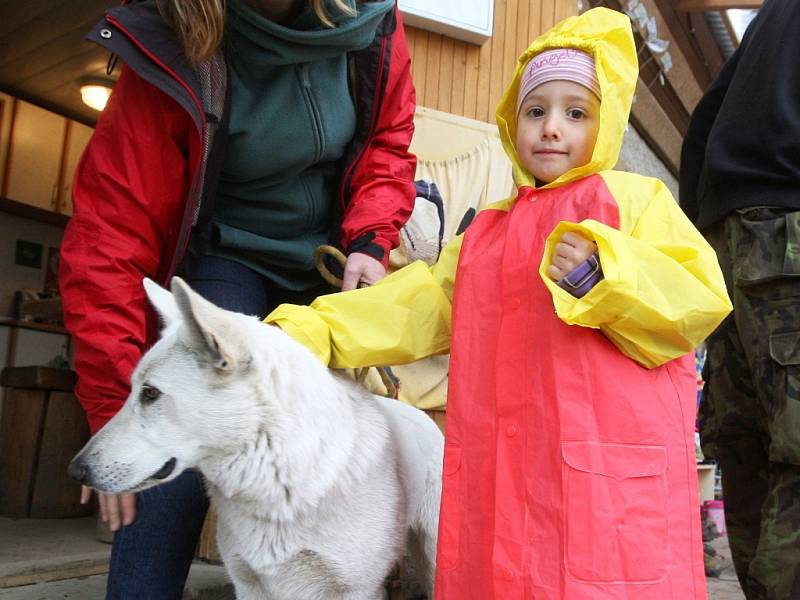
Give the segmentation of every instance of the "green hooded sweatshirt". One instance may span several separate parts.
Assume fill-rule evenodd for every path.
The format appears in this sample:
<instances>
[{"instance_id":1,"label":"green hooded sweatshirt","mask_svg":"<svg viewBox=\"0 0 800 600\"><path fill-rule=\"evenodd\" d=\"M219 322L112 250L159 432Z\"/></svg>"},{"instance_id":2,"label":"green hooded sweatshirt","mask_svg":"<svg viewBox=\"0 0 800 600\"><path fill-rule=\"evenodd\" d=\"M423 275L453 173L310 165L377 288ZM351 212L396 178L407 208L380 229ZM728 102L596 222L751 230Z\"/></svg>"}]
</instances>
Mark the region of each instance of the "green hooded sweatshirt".
<instances>
[{"instance_id":1,"label":"green hooded sweatshirt","mask_svg":"<svg viewBox=\"0 0 800 600\"><path fill-rule=\"evenodd\" d=\"M212 220L216 239L210 254L235 260L263 274L282 287L295 290L307 289L322 282L313 267L314 248L328 241L338 178L337 165L354 133L356 124L355 108L348 88L347 53L367 47L373 41L379 21L394 7L393 0L359 3L357 16L344 15L330 2L327 8L336 26L332 28L323 25L309 6L285 26L264 18L242 0L230 0L228 6L225 51L230 73L231 109L226 151Z\"/></svg>"}]
</instances>

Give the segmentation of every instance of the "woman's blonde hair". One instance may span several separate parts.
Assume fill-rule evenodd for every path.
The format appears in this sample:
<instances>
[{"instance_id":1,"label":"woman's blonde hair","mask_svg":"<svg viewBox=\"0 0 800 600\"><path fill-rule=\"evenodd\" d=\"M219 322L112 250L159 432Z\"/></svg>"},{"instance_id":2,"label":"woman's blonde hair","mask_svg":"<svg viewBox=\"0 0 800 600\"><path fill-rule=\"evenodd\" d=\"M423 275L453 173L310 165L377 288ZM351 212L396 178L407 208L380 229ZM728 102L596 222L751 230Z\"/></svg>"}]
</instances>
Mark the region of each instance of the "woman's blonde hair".
<instances>
[{"instance_id":1,"label":"woman's blonde hair","mask_svg":"<svg viewBox=\"0 0 800 600\"><path fill-rule=\"evenodd\" d=\"M183 45L188 60L193 64L209 59L222 42L225 17L225 0L169 0L167 8L161 1L157 3L163 17L170 23L177 33ZM333 28L334 24L324 7L324 0L307 0L322 23ZM336 7L346 14L355 15L353 8L344 0L332 0Z\"/></svg>"}]
</instances>

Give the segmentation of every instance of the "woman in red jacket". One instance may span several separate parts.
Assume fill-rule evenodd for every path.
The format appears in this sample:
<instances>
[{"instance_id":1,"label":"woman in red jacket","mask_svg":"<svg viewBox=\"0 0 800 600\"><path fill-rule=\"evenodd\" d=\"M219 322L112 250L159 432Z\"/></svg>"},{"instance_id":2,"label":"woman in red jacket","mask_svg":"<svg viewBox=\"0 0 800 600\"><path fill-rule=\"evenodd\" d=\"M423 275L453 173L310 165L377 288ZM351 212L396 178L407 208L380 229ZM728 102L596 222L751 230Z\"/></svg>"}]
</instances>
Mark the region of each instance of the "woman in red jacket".
<instances>
[{"instance_id":1,"label":"woman in red jacket","mask_svg":"<svg viewBox=\"0 0 800 600\"><path fill-rule=\"evenodd\" d=\"M61 286L66 324L72 335L79 381L76 390L94 433L117 412L129 394L129 375L158 327L147 306L141 283L146 276L165 284L178 272L201 294L226 309L264 315L281 302L306 303L326 288L313 267L313 249L331 240L346 252L345 288L374 282L384 275L389 253L413 207L415 159L409 152L415 104L408 51L395 0L227 0L172 0L168 3L134 2L109 10L87 38L111 50L124 64L120 78L77 169L74 187L75 209L61 249ZM138 495L100 496L101 514L115 533L107 597L179 599L208 505L199 476L189 471L171 483Z\"/></svg>"}]
</instances>

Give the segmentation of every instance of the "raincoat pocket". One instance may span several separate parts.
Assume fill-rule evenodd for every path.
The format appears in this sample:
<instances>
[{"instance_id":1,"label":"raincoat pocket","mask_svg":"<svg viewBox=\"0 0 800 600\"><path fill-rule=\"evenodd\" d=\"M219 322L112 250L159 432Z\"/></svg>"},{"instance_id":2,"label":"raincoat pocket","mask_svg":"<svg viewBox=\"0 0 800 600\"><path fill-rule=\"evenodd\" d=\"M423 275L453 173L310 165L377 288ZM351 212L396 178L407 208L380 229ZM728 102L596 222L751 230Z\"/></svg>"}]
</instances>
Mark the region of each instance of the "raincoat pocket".
<instances>
[{"instance_id":1,"label":"raincoat pocket","mask_svg":"<svg viewBox=\"0 0 800 600\"><path fill-rule=\"evenodd\" d=\"M800 277L800 211L776 207L752 207L738 210L738 222L732 234L735 270L734 275L735 284L740 287L748 287L783 278L793 278Z\"/></svg>"},{"instance_id":2,"label":"raincoat pocket","mask_svg":"<svg viewBox=\"0 0 800 600\"><path fill-rule=\"evenodd\" d=\"M461 501L460 478L462 449L460 445L446 445L444 456L443 471L443 480L440 523L438 539L438 547L437 570L448 570L453 569L458 565L460 557Z\"/></svg>"},{"instance_id":3,"label":"raincoat pocket","mask_svg":"<svg viewBox=\"0 0 800 600\"><path fill-rule=\"evenodd\" d=\"M568 575L573 579L581 582L610 584L655 582L665 578L668 550L666 469L667 463L666 449L661 446L598 443L585 441L562 442L565 503L564 507L565 563Z\"/></svg>"}]
</instances>

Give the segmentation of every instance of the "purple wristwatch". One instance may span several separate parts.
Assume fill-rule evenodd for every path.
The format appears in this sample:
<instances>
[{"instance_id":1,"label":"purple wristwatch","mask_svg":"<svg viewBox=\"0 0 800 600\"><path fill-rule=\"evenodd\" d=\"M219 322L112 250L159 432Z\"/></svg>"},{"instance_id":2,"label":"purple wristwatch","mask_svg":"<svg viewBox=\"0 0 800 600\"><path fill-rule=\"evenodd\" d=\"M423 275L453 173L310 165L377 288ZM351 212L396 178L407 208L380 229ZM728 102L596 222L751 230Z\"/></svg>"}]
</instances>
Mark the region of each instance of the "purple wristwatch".
<instances>
[{"instance_id":1,"label":"purple wristwatch","mask_svg":"<svg viewBox=\"0 0 800 600\"><path fill-rule=\"evenodd\" d=\"M603 279L603 274L597 251L569 273L556 282L558 286L566 290L575 297L580 298L590 291L597 283Z\"/></svg>"}]
</instances>

